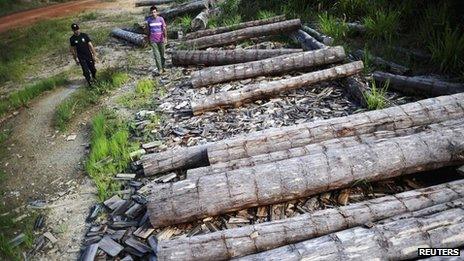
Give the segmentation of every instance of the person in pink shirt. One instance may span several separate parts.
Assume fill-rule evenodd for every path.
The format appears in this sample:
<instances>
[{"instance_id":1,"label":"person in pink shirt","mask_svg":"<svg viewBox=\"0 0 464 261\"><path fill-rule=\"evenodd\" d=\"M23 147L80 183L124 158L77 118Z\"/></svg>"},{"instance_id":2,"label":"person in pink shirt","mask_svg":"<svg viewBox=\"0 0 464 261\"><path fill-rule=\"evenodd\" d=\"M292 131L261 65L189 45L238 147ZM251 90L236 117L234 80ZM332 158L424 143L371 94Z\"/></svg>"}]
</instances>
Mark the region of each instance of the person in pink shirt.
<instances>
[{"instance_id":1,"label":"person in pink shirt","mask_svg":"<svg viewBox=\"0 0 464 261\"><path fill-rule=\"evenodd\" d=\"M166 24L163 17L159 16L157 8L154 4L150 9L151 16L147 17L146 21L149 31L149 41L153 51L156 65L158 70L154 73L156 74L160 73L164 73L165 58L164 55L165 49L165 45L167 42L167 33Z\"/></svg>"}]
</instances>

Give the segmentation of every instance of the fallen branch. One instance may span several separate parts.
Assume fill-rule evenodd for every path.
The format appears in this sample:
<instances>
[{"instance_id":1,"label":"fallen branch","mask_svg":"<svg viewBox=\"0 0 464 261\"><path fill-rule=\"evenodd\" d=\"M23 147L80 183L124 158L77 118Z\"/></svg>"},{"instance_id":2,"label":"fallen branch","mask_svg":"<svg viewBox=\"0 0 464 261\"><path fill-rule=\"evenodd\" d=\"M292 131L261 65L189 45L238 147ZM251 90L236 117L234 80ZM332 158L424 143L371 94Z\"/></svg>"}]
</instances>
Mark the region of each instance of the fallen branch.
<instances>
[{"instance_id":1,"label":"fallen branch","mask_svg":"<svg viewBox=\"0 0 464 261\"><path fill-rule=\"evenodd\" d=\"M387 61L379 57L371 55L368 55L369 59L372 63L376 65L384 68L388 71L393 73L402 75L410 73L411 71L410 69L404 66L397 64L393 62ZM366 57L364 51L362 50L358 50L354 52L354 55L359 59L363 59Z\"/></svg>"},{"instance_id":2,"label":"fallen branch","mask_svg":"<svg viewBox=\"0 0 464 261\"><path fill-rule=\"evenodd\" d=\"M309 34L309 35L313 37L318 41L326 45L332 45L334 40L332 37L328 36L325 35L307 26L302 26L302 30Z\"/></svg>"},{"instance_id":3,"label":"fallen branch","mask_svg":"<svg viewBox=\"0 0 464 261\"><path fill-rule=\"evenodd\" d=\"M294 41L299 42L304 50L315 50L319 49L328 48L324 44L318 41L303 30L297 30L297 31L290 34L290 36Z\"/></svg>"}]
</instances>

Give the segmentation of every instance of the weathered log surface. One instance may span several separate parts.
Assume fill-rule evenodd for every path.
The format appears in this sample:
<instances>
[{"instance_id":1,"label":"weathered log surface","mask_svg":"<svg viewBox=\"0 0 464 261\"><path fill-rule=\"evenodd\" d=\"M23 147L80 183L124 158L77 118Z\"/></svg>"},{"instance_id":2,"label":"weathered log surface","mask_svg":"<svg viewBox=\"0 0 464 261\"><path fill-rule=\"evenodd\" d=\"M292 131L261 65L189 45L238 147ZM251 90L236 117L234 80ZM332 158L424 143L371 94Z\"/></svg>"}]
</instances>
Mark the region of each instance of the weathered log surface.
<instances>
[{"instance_id":1,"label":"weathered log surface","mask_svg":"<svg viewBox=\"0 0 464 261\"><path fill-rule=\"evenodd\" d=\"M240 260L343 260L400 260L418 258L418 248L453 248L462 246L464 242L464 210L462 206L464 202L462 199L450 203L449 209L433 214L408 218L387 222L379 222L369 228L363 227L356 227L313 239L248 256L237 259Z\"/></svg>"},{"instance_id":2,"label":"weathered log surface","mask_svg":"<svg viewBox=\"0 0 464 261\"><path fill-rule=\"evenodd\" d=\"M214 35L206 36L185 41L186 45L199 49L210 47L219 46L230 44L255 37L265 36L272 35L284 34L288 32L294 31L301 27L301 21L298 19L293 19L259 26L249 27L232 31Z\"/></svg>"},{"instance_id":3,"label":"weathered log surface","mask_svg":"<svg viewBox=\"0 0 464 261\"><path fill-rule=\"evenodd\" d=\"M198 167L205 166L209 165L206 149L208 145L207 144L203 145L188 147L183 147L171 150L165 152L149 154L142 156L139 162L143 165L144 175L148 176L157 174L165 172L176 169L193 168Z\"/></svg>"},{"instance_id":4,"label":"weathered log surface","mask_svg":"<svg viewBox=\"0 0 464 261\"><path fill-rule=\"evenodd\" d=\"M464 117L464 94L453 95L431 98L398 106L326 120L322 120L281 128L274 128L236 137L231 139L216 142L212 145L208 147L208 157L211 164L214 164L271 152L293 148L334 138L358 135L383 130L389 130L409 128L413 126L421 126L453 119L460 119Z\"/></svg>"},{"instance_id":5,"label":"weathered log surface","mask_svg":"<svg viewBox=\"0 0 464 261\"><path fill-rule=\"evenodd\" d=\"M362 107L367 108L367 105L366 100L364 96L367 91L369 90L367 85L359 79L354 77L348 77L344 82L344 90L348 97L354 102Z\"/></svg>"},{"instance_id":6,"label":"weathered log surface","mask_svg":"<svg viewBox=\"0 0 464 261\"><path fill-rule=\"evenodd\" d=\"M119 28L116 28L111 31L111 35L115 37L123 39L129 42L138 46L143 47L147 45L147 41L145 35L141 34L139 34L123 30Z\"/></svg>"},{"instance_id":7,"label":"weathered log surface","mask_svg":"<svg viewBox=\"0 0 464 261\"><path fill-rule=\"evenodd\" d=\"M297 70L302 70L321 65L342 61L345 57L344 47L338 46L336 47L320 50L289 54L251 62L206 68L193 73L191 79L191 83L194 88L205 86L218 83L255 77L263 75L267 75L280 74Z\"/></svg>"},{"instance_id":8,"label":"weathered log surface","mask_svg":"<svg viewBox=\"0 0 464 261\"><path fill-rule=\"evenodd\" d=\"M205 1L201 0L199 1L194 1L179 5L167 10L164 10L159 13L159 15L166 19L171 19L177 16L182 15L187 13L191 13L195 12L200 11L207 8L207 4Z\"/></svg>"},{"instance_id":9,"label":"weathered log surface","mask_svg":"<svg viewBox=\"0 0 464 261\"><path fill-rule=\"evenodd\" d=\"M304 31L300 29L295 32L293 32L290 36L294 41L299 42L304 50L315 50L319 49L328 48L324 44L318 41L310 35Z\"/></svg>"},{"instance_id":10,"label":"weathered log surface","mask_svg":"<svg viewBox=\"0 0 464 261\"><path fill-rule=\"evenodd\" d=\"M302 49L289 49L284 48L280 49L244 49L222 50L207 50L209 51L195 50L187 51L181 50L177 50L172 53L172 59L173 65L181 66L192 65L201 65L212 66L241 63L269 58L281 55L302 52Z\"/></svg>"},{"instance_id":11,"label":"weathered log surface","mask_svg":"<svg viewBox=\"0 0 464 261\"><path fill-rule=\"evenodd\" d=\"M138 0L134 2L136 7L144 6L148 6L164 4L171 3L175 1L173 0Z\"/></svg>"},{"instance_id":12,"label":"weathered log surface","mask_svg":"<svg viewBox=\"0 0 464 261\"><path fill-rule=\"evenodd\" d=\"M424 126L401 129L397 129L390 131L381 131L353 136L344 137L336 139L331 139L312 144L305 145L305 146L275 151L270 153L262 154L250 157L233 160L219 163L208 166L191 169L187 170L187 178L191 180L196 180L201 176L224 172L246 167L250 167L272 162L283 160L295 157L308 156L315 152L319 152L323 147L340 148L344 148L363 145L363 143L377 141L375 140L404 136L414 134L424 130L425 129L437 129L454 125L458 120L451 120L444 122Z\"/></svg>"},{"instance_id":13,"label":"weathered log surface","mask_svg":"<svg viewBox=\"0 0 464 261\"><path fill-rule=\"evenodd\" d=\"M204 30L199 31L186 34L185 38L186 40L191 39L217 34L228 32L235 30L251 27L274 23L283 21L285 20L285 16L283 15L279 15L281 16L277 16L266 19L250 21L241 23L234 25L215 28Z\"/></svg>"},{"instance_id":14,"label":"weathered log surface","mask_svg":"<svg viewBox=\"0 0 464 261\"><path fill-rule=\"evenodd\" d=\"M415 95L416 94L423 96L435 96L451 94L464 92L464 84L457 83L453 83L445 82L430 78L427 78L419 76L409 77L376 71L373 74L374 79L379 82L384 82L389 81L391 88L406 93Z\"/></svg>"},{"instance_id":15,"label":"weathered log surface","mask_svg":"<svg viewBox=\"0 0 464 261\"><path fill-rule=\"evenodd\" d=\"M155 228L168 225L192 221L198 219L256 206L274 204L316 194L324 191L346 187L358 180L375 181L382 180L402 175L464 163L464 143L461 145L464 132L464 119L454 127L430 130L404 137L400 137L365 143L359 146L344 148L336 148L324 147L309 156L298 157L253 167L200 177L197 182L188 179L164 186L160 186L150 191L148 207L148 211L151 223Z\"/></svg>"},{"instance_id":16,"label":"weathered log surface","mask_svg":"<svg viewBox=\"0 0 464 261\"><path fill-rule=\"evenodd\" d=\"M160 260L223 260L247 255L320 236L387 218L444 203L464 197L464 179L427 188L406 192L332 209L326 209L301 215L296 217L268 222L196 236L159 242L157 253Z\"/></svg>"},{"instance_id":17,"label":"weathered log surface","mask_svg":"<svg viewBox=\"0 0 464 261\"><path fill-rule=\"evenodd\" d=\"M272 96L284 92L293 90L312 84L324 81L333 80L354 75L362 71L363 67L362 61L357 61L323 70L317 71L286 79L269 82L254 84L245 87L238 90L214 94L201 99L193 100L191 103L191 107L194 115L198 115L208 111L216 110L221 108L234 107L238 107L246 103L252 102L256 100ZM320 57L320 59L324 59L324 57ZM315 56L314 60L318 59Z\"/></svg>"},{"instance_id":18,"label":"weathered log surface","mask_svg":"<svg viewBox=\"0 0 464 261\"><path fill-rule=\"evenodd\" d=\"M210 13L209 9L205 9L197 15L195 17L191 22L191 27L192 31L196 31L205 29L207 25Z\"/></svg>"},{"instance_id":19,"label":"weathered log surface","mask_svg":"<svg viewBox=\"0 0 464 261\"><path fill-rule=\"evenodd\" d=\"M328 36L325 35L308 26L302 26L302 30L304 31L313 37L318 41L326 45L332 45L334 40L332 37Z\"/></svg>"},{"instance_id":20,"label":"weathered log surface","mask_svg":"<svg viewBox=\"0 0 464 261\"><path fill-rule=\"evenodd\" d=\"M371 62L376 65L384 68L388 71L397 74L404 75L410 73L411 71L410 69L402 65L397 64L393 62L387 61L379 57L369 54L368 57ZM359 59L364 59L366 56L363 50L355 50L354 55Z\"/></svg>"},{"instance_id":21,"label":"weathered log surface","mask_svg":"<svg viewBox=\"0 0 464 261\"><path fill-rule=\"evenodd\" d=\"M460 119L464 117L464 94L453 95L431 98L399 106L326 120L321 120L280 128L273 128L203 145L209 152L197 154L203 149L198 146L190 147L177 154L172 150L142 156L141 162L144 166L147 176L184 167L182 162L191 161L199 155L206 156L197 160L201 162L209 161L211 165L221 162L226 162L258 155L295 148L335 138L345 137L387 130L406 129L415 126L422 126L454 119ZM183 160L175 160L181 156Z\"/></svg>"}]
</instances>

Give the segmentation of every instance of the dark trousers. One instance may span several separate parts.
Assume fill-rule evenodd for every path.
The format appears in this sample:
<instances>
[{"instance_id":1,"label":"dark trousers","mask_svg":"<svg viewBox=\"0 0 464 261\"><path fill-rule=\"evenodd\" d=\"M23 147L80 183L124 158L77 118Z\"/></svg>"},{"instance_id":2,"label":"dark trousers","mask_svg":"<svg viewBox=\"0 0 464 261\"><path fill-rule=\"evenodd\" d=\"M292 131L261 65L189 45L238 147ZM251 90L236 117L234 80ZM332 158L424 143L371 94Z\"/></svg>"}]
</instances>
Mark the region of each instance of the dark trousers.
<instances>
[{"instance_id":1,"label":"dark trousers","mask_svg":"<svg viewBox=\"0 0 464 261\"><path fill-rule=\"evenodd\" d=\"M85 59L79 58L79 62L83 71L83 74L85 78L89 84L90 85L92 79L95 80L96 78L96 72L95 63L93 60L89 59Z\"/></svg>"}]
</instances>

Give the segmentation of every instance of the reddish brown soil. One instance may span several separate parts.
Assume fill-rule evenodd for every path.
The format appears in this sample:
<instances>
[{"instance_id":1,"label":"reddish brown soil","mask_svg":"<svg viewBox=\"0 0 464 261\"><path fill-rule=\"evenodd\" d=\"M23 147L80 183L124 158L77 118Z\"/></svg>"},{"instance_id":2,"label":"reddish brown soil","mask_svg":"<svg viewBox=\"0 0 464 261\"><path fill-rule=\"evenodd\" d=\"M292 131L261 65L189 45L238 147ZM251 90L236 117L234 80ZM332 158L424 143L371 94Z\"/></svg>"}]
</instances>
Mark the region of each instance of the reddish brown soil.
<instances>
[{"instance_id":1,"label":"reddish brown soil","mask_svg":"<svg viewBox=\"0 0 464 261\"><path fill-rule=\"evenodd\" d=\"M21 12L5 16L0 18L0 33L18 27L30 25L39 20L66 16L81 11L90 9L94 9L103 7L108 4L97 0L79 0L75 1L43 7L31 10Z\"/></svg>"}]
</instances>

